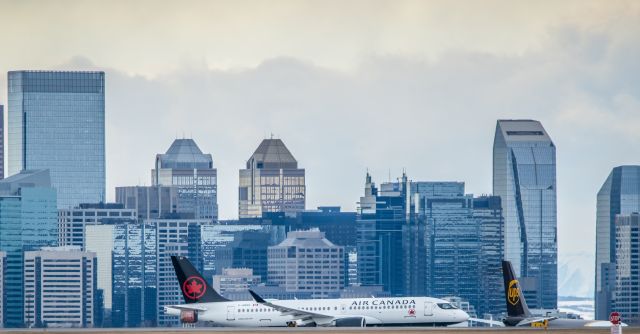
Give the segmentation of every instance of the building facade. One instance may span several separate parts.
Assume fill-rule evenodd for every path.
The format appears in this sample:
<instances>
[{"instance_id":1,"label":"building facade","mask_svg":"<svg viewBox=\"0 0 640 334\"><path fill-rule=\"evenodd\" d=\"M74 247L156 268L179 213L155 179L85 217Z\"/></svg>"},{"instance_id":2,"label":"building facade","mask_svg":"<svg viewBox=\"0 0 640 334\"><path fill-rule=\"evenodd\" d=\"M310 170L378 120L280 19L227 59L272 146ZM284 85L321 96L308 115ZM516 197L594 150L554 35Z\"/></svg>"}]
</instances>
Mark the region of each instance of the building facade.
<instances>
[{"instance_id":1,"label":"building facade","mask_svg":"<svg viewBox=\"0 0 640 334\"><path fill-rule=\"evenodd\" d=\"M261 217L266 212L283 212L294 217L296 212L305 210L306 193L305 182L305 170L298 168L298 162L280 139L264 139L256 150L246 163L246 169L240 170L239 201L239 218L254 218Z\"/></svg>"},{"instance_id":2,"label":"building facade","mask_svg":"<svg viewBox=\"0 0 640 334\"><path fill-rule=\"evenodd\" d=\"M267 276L268 260L268 247L272 245L270 233L263 231L242 231L235 234L232 242L222 248L220 248L216 254L216 274L222 274L223 270L227 268L248 268L252 269L253 273L261 278L261 281L266 282L268 278Z\"/></svg>"},{"instance_id":3,"label":"building facade","mask_svg":"<svg viewBox=\"0 0 640 334\"><path fill-rule=\"evenodd\" d=\"M91 252L84 252L74 247L46 247L38 251L27 251L24 255L24 319L26 327L93 327L95 314L96 272L96 263L95 254Z\"/></svg>"},{"instance_id":4,"label":"building facade","mask_svg":"<svg viewBox=\"0 0 640 334\"><path fill-rule=\"evenodd\" d=\"M211 154L203 154L193 139L176 139L165 154L156 155L155 167L152 172L152 186L176 186L179 199L176 211L182 214L191 214L194 216L183 218L198 219L209 219L216 222L218 215L217 192L217 169L214 168Z\"/></svg>"},{"instance_id":5,"label":"building facade","mask_svg":"<svg viewBox=\"0 0 640 334\"><path fill-rule=\"evenodd\" d=\"M287 238L283 242L268 249L268 282L284 287L288 291L312 291L312 298L328 298L330 294L339 292L345 285L345 260L344 247L335 245L325 238L325 234L317 229L305 231L297 231L289 232Z\"/></svg>"},{"instance_id":6,"label":"building facade","mask_svg":"<svg viewBox=\"0 0 640 334\"><path fill-rule=\"evenodd\" d=\"M116 187L116 203L122 204L127 209L132 209L136 211L139 219L146 219L183 218L178 212L178 204L179 200L178 193L178 187L174 186L128 186L124 187Z\"/></svg>"},{"instance_id":7,"label":"building facade","mask_svg":"<svg viewBox=\"0 0 640 334\"><path fill-rule=\"evenodd\" d=\"M126 209L122 204L116 203L83 203L76 207L58 210L59 238L59 246L79 246L82 250L86 250L87 240L86 242L86 225L110 224L122 221L125 222L134 222L136 219L136 213L135 209Z\"/></svg>"},{"instance_id":8,"label":"building facade","mask_svg":"<svg viewBox=\"0 0 640 334\"><path fill-rule=\"evenodd\" d=\"M631 326L635 326L640 325L640 259L637 254L640 254L640 214L636 213L628 215L616 215L616 268L615 291L613 301L616 311L620 313L624 322Z\"/></svg>"},{"instance_id":9,"label":"building facade","mask_svg":"<svg viewBox=\"0 0 640 334\"><path fill-rule=\"evenodd\" d=\"M224 268L221 275L213 275L212 288L219 292L221 295L225 296L230 293L245 292L254 285L258 285L261 281L260 276L254 275L252 269L248 268Z\"/></svg>"},{"instance_id":10,"label":"building facade","mask_svg":"<svg viewBox=\"0 0 640 334\"><path fill-rule=\"evenodd\" d=\"M58 208L72 208L84 202L103 202L105 198L105 81L103 72L11 71L8 75L8 161L8 174L12 175L26 169L49 169L52 186L57 190Z\"/></svg>"},{"instance_id":11,"label":"building facade","mask_svg":"<svg viewBox=\"0 0 640 334\"><path fill-rule=\"evenodd\" d=\"M0 179L3 179L5 175L4 166L4 140L5 136L4 127L4 106L0 104Z\"/></svg>"},{"instance_id":12,"label":"building facade","mask_svg":"<svg viewBox=\"0 0 640 334\"><path fill-rule=\"evenodd\" d=\"M4 328L4 318L3 314L5 305L4 291L5 293L4 286L4 279L6 268L6 252L2 251L0 251L0 328Z\"/></svg>"},{"instance_id":13,"label":"building facade","mask_svg":"<svg viewBox=\"0 0 640 334\"><path fill-rule=\"evenodd\" d=\"M607 320L612 309L616 282L616 227L615 221L617 215L629 215L635 212L640 212L640 166L618 166L612 170L597 194L596 239L595 318L601 320Z\"/></svg>"},{"instance_id":14,"label":"building facade","mask_svg":"<svg viewBox=\"0 0 640 334\"><path fill-rule=\"evenodd\" d=\"M511 261L518 276L529 307L534 308L555 309L557 305L557 237L556 182L556 147L540 122L532 120L498 120L495 135L493 149L493 194L501 197L505 224L504 250L506 259Z\"/></svg>"},{"instance_id":15,"label":"building facade","mask_svg":"<svg viewBox=\"0 0 640 334\"><path fill-rule=\"evenodd\" d=\"M6 253L6 269L4 273L4 308L3 317L5 327L22 327L24 323L24 294L23 287L24 273L23 268L25 251L37 250L45 246L56 246L58 238L56 192L51 186L48 170L31 171L27 170L11 176L0 181L0 249Z\"/></svg>"}]
</instances>

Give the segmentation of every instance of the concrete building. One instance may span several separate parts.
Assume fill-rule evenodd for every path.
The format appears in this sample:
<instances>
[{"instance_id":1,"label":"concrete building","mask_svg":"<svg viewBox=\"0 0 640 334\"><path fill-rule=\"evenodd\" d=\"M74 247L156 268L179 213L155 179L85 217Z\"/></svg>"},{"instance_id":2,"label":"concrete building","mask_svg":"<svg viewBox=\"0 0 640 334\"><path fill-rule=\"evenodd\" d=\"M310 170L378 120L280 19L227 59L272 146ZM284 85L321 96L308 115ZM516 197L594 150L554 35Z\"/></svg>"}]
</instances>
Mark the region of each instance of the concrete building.
<instances>
[{"instance_id":1,"label":"concrete building","mask_svg":"<svg viewBox=\"0 0 640 334\"><path fill-rule=\"evenodd\" d=\"M183 218L200 219L209 219L216 222L218 215L217 192L217 171L213 166L212 154L203 154L193 139L176 139L165 154L158 154L156 158L155 167L151 172L153 186L177 186L179 201L176 209L177 213L193 214L193 216Z\"/></svg>"},{"instance_id":2,"label":"concrete building","mask_svg":"<svg viewBox=\"0 0 640 334\"><path fill-rule=\"evenodd\" d=\"M96 270L96 263L95 254L91 252L84 252L74 247L46 247L39 251L26 251L24 257L24 319L26 327L93 327L95 314Z\"/></svg>"},{"instance_id":3,"label":"concrete building","mask_svg":"<svg viewBox=\"0 0 640 334\"><path fill-rule=\"evenodd\" d=\"M615 291L613 301L613 305L615 305L615 311L619 312L624 322L631 326L635 326L640 325L640 258L638 257L640 253L640 214L636 213L626 215L616 215L616 268Z\"/></svg>"},{"instance_id":4,"label":"concrete building","mask_svg":"<svg viewBox=\"0 0 640 334\"><path fill-rule=\"evenodd\" d=\"M48 169L35 171L23 171L0 181L0 250L6 252L6 269L4 273L4 298L3 317L5 327L22 327L24 323L24 314L23 310L24 302L24 273L23 269L24 259L24 251L37 250L44 246L55 246L58 238L56 191L51 187Z\"/></svg>"},{"instance_id":5,"label":"concrete building","mask_svg":"<svg viewBox=\"0 0 640 334\"><path fill-rule=\"evenodd\" d=\"M335 245L325 238L325 234L316 229L305 231L299 231L289 232L287 238L282 243L268 248L268 279L270 283L284 287L288 291L312 291L312 298L328 298L330 294L341 290L345 285L345 260L344 247Z\"/></svg>"},{"instance_id":6,"label":"concrete building","mask_svg":"<svg viewBox=\"0 0 640 334\"><path fill-rule=\"evenodd\" d=\"M283 212L288 215L295 216L295 213L305 209L306 194L305 181L305 170L298 168L298 163L291 153L280 139L264 139L248 161L245 169L240 170L239 199L239 218L261 217L264 212Z\"/></svg>"},{"instance_id":7,"label":"concrete building","mask_svg":"<svg viewBox=\"0 0 640 334\"><path fill-rule=\"evenodd\" d=\"M602 320L607 320L610 313L614 311L612 303L616 286L616 227L615 220L617 215L629 215L635 212L640 212L640 166L620 166L613 168L597 194L596 239L595 306L595 319Z\"/></svg>"},{"instance_id":8,"label":"concrete building","mask_svg":"<svg viewBox=\"0 0 640 334\"><path fill-rule=\"evenodd\" d=\"M58 210L59 238L58 242L60 246L79 246L82 250L86 250L87 241L86 240L86 225L109 224L120 222L134 222L137 216L135 209L125 209L123 204L115 203L83 203L76 207Z\"/></svg>"},{"instance_id":9,"label":"concrete building","mask_svg":"<svg viewBox=\"0 0 640 334\"><path fill-rule=\"evenodd\" d=\"M132 209L136 211L139 219L188 218L178 214L178 187L172 186L128 186L124 187L116 187L116 203L122 204L127 209Z\"/></svg>"},{"instance_id":10,"label":"concrete building","mask_svg":"<svg viewBox=\"0 0 640 334\"><path fill-rule=\"evenodd\" d=\"M228 293L239 292L245 292L250 288L261 283L260 276L253 274L253 270L249 268L224 268L221 275L213 275L212 287L222 295L224 296Z\"/></svg>"},{"instance_id":11,"label":"concrete building","mask_svg":"<svg viewBox=\"0 0 640 334\"><path fill-rule=\"evenodd\" d=\"M22 170L49 169L52 185L57 191L58 208L70 208L86 202L105 202L105 72L37 71L9 71L8 79L8 175L14 175Z\"/></svg>"},{"instance_id":12,"label":"concrete building","mask_svg":"<svg viewBox=\"0 0 640 334\"><path fill-rule=\"evenodd\" d=\"M504 236L504 245L505 259L510 260L518 277L522 289L530 308L556 309L557 305L557 220L556 179L556 148L550 137L540 122L532 120L497 120L493 149L493 194L501 198L505 223Z\"/></svg>"},{"instance_id":13,"label":"concrete building","mask_svg":"<svg viewBox=\"0 0 640 334\"><path fill-rule=\"evenodd\" d=\"M217 265L215 269L217 274L221 274L225 268L251 268L254 274L260 277L263 282L267 282L268 254L268 248L271 244L271 236L269 232L260 230L262 231L243 231L235 233L233 241L226 246L218 250L216 254L216 259Z\"/></svg>"}]
</instances>

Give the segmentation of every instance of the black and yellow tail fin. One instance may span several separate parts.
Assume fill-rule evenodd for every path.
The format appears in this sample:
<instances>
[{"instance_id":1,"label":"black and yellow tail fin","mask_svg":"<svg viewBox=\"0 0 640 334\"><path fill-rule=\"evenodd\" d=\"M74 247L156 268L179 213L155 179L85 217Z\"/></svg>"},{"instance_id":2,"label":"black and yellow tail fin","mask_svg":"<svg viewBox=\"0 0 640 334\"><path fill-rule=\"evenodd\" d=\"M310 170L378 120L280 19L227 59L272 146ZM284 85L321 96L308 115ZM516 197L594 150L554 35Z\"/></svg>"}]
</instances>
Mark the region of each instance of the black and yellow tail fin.
<instances>
[{"instance_id":1,"label":"black and yellow tail fin","mask_svg":"<svg viewBox=\"0 0 640 334\"><path fill-rule=\"evenodd\" d=\"M531 315L528 308L519 282L517 279L510 261L502 261L502 265L507 312L509 317L530 317Z\"/></svg>"},{"instance_id":2,"label":"black and yellow tail fin","mask_svg":"<svg viewBox=\"0 0 640 334\"><path fill-rule=\"evenodd\" d=\"M184 299L186 304L197 303L224 302L229 300L218 294L199 273L186 257L176 256L171 256L172 263L174 267Z\"/></svg>"}]
</instances>

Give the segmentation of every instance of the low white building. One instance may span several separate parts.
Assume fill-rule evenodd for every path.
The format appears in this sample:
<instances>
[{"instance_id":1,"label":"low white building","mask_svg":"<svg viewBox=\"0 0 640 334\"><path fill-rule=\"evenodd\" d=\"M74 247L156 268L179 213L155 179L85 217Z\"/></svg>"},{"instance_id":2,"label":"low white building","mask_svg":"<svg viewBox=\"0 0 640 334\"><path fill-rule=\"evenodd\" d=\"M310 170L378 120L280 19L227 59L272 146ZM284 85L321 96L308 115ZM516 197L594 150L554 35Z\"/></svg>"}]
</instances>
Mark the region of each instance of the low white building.
<instances>
[{"instance_id":1,"label":"low white building","mask_svg":"<svg viewBox=\"0 0 640 334\"><path fill-rule=\"evenodd\" d=\"M95 294L96 284L96 255L92 252L83 252L77 247L46 247L39 251L28 251L24 253L24 322L29 327L92 327L94 323Z\"/></svg>"},{"instance_id":2,"label":"low white building","mask_svg":"<svg viewBox=\"0 0 640 334\"><path fill-rule=\"evenodd\" d=\"M253 274L253 270L249 268L224 268L222 275L214 275L212 284L214 289L224 296L229 292L246 292L250 287L260 283L260 276Z\"/></svg>"},{"instance_id":3,"label":"low white building","mask_svg":"<svg viewBox=\"0 0 640 334\"><path fill-rule=\"evenodd\" d=\"M268 279L270 283L279 285L292 292L311 292L313 298L327 298L330 294L338 291L345 286L345 258L344 247L335 245L325 238L325 234L316 229L305 231L297 231L289 232L286 239L282 243L268 248Z\"/></svg>"}]
</instances>

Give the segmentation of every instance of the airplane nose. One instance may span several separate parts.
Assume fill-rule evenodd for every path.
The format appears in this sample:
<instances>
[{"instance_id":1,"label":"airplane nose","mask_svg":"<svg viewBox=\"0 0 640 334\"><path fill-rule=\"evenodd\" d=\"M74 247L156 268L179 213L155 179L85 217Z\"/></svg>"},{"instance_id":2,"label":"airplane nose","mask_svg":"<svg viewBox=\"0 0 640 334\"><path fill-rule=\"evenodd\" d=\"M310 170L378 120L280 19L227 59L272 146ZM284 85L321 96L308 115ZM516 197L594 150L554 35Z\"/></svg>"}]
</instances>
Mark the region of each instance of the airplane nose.
<instances>
[{"instance_id":1,"label":"airplane nose","mask_svg":"<svg viewBox=\"0 0 640 334\"><path fill-rule=\"evenodd\" d=\"M464 311L462 310L458 310L456 317L456 320L459 322L463 322L468 320L469 319L469 315Z\"/></svg>"}]
</instances>

